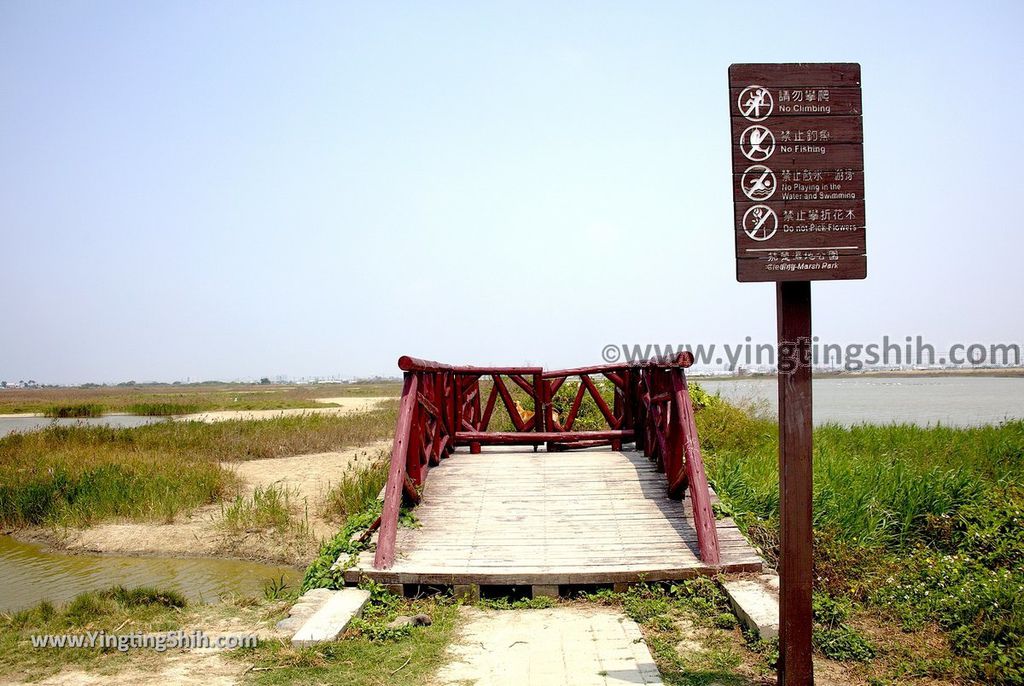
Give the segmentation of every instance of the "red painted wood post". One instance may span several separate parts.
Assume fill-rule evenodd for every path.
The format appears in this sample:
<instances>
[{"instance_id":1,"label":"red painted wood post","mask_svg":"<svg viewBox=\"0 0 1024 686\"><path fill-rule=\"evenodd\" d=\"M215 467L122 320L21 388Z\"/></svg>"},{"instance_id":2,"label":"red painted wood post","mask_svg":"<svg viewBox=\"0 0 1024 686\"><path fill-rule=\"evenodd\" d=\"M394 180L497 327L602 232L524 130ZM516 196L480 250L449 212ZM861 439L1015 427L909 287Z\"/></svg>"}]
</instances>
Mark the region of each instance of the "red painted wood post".
<instances>
[{"instance_id":1,"label":"red painted wood post","mask_svg":"<svg viewBox=\"0 0 1024 686\"><path fill-rule=\"evenodd\" d=\"M555 412L554 408L553 399L556 392L554 379L546 380L542 379L544 399L545 424L548 431L557 431L554 416ZM545 446L547 451L552 451L554 443L548 441Z\"/></svg>"},{"instance_id":2,"label":"red painted wood post","mask_svg":"<svg viewBox=\"0 0 1024 686\"><path fill-rule=\"evenodd\" d=\"M406 470L415 485L422 485L424 473L422 457L425 414L420 405L418 398L419 394L426 386L426 374L419 372L415 372L417 379L417 389L416 400L414 404L410 435L408 443Z\"/></svg>"},{"instance_id":3,"label":"red painted wood post","mask_svg":"<svg viewBox=\"0 0 1024 686\"><path fill-rule=\"evenodd\" d=\"M473 402L474 415L473 420L474 428L479 431L482 417L480 390L480 377L476 376L473 381L471 387L476 391ZM481 454L481 444L477 442L470 444L470 454Z\"/></svg>"},{"instance_id":4,"label":"red painted wood post","mask_svg":"<svg viewBox=\"0 0 1024 686\"><path fill-rule=\"evenodd\" d=\"M627 367L622 374L623 383L620 391L622 395L623 409L623 418L621 428L634 428L634 418L635 401L633 389L633 370Z\"/></svg>"},{"instance_id":5,"label":"red painted wood post","mask_svg":"<svg viewBox=\"0 0 1024 686\"><path fill-rule=\"evenodd\" d=\"M547 422L545 392L546 385L544 381L541 373L534 373L532 381L534 400L534 431L541 433L547 431ZM538 449L540 443L534 443L534 452Z\"/></svg>"},{"instance_id":6,"label":"red painted wood post","mask_svg":"<svg viewBox=\"0 0 1024 686\"><path fill-rule=\"evenodd\" d=\"M812 455L813 447L811 341L811 282L781 282L777 285L779 424L780 522L780 635L779 684L786 686L811 686L813 682L812 644L812 570L813 561L812 500L813 478Z\"/></svg>"},{"instance_id":7,"label":"red painted wood post","mask_svg":"<svg viewBox=\"0 0 1024 686\"><path fill-rule=\"evenodd\" d=\"M683 441L681 424L678 420L678 414L674 401L667 407L666 424L665 430L666 436L666 449L662 455L663 468L668 486L668 495L672 497L672 485L683 472Z\"/></svg>"},{"instance_id":8,"label":"red painted wood post","mask_svg":"<svg viewBox=\"0 0 1024 686\"><path fill-rule=\"evenodd\" d=\"M685 459L685 475L690 487L691 502L701 558L705 563L713 565L720 564L720 549L715 518L710 499L709 486L704 468L691 399L688 392L688 387L683 369L671 369L673 388L673 404L676 408L677 421L679 425Z\"/></svg>"},{"instance_id":9,"label":"red painted wood post","mask_svg":"<svg viewBox=\"0 0 1024 686\"><path fill-rule=\"evenodd\" d=\"M666 472L666 457L669 451L668 433L670 420L668 403L660 401L654 403L654 398L667 392L667 372L661 368L651 369L652 379L652 400L653 432L657 448L653 452L656 463L656 470L660 472Z\"/></svg>"},{"instance_id":10,"label":"red painted wood post","mask_svg":"<svg viewBox=\"0 0 1024 686\"><path fill-rule=\"evenodd\" d=\"M640 370L638 374L637 385L638 409L636 416L637 420L637 436L643 436L638 439L637 447L642 450L645 457L651 458L653 454L653 444L651 428L651 410L649 406L650 393L650 385L649 370Z\"/></svg>"},{"instance_id":11,"label":"red painted wood post","mask_svg":"<svg viewBox=\"0 0 1024 686\"><path fill-rule=\"evenodd\" d=\"M623 428L627 427L624 421L624 413L622 399L622 391L618 386L613 383L613 415L619 422L619 428ZM617 452L621 452L622 448L622 440L613 440L611 444L611 449Z\"/></svg>"},{"instance_id":12,"label":"red painted wood post","mask_svg":"<svg viewBox=\"0 0 1024 686\"><path fill-rule=\"evenodd\" d=\"M444 450L446 433L448 400L445 391L445 372L439 371L434 374L434 388L432 400L436 410L434 437L431 456L431 466L440 464Z\"/></svg>"},{"instance_id":13,"label":"red painted wood post","mask_svg":"<svg viewBox=\"0 0 1024 686\"><path fill-rule=\"evenodd\" d=\"M386 487L377 546L374 561L374 569L389 569L393 563L395 551L395 542L406 472L407 455L414 411L417 405L418 381L416 372L405 372L404 382L391 457L388 479Z\"/></svg>"},{"instance_id":14,"label":"red painted wood post","mask_svg":"<svg viewBox=\"0 0 1024 686\"><path fill-rule=\"evenodd\" d=\"M459 395L457 381L458 377L453 372L446 372L446 387L449 398L448 425L447 423L448 437L448 441L446 447L446 456L450 455L455 449L455 433L458 429L459 425L459 409L461 406L461 399Z\"/></svg>"}]
</instances>

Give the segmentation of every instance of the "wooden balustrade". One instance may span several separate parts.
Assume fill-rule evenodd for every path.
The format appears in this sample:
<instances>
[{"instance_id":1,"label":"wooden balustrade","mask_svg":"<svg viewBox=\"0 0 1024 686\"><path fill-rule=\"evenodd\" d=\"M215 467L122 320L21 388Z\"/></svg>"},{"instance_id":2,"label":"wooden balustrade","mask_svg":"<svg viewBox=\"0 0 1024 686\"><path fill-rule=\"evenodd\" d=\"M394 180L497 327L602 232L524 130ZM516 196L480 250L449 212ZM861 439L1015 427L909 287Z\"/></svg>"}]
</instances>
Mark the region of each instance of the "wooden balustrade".
<instances>
[{"instance_id":1,"label":"wooden balustrade","mask_svg":"<svg viewBox=\"0 0 1024 686\"><path fill-rule=\"evenodd\" d=\"M668 495L678 499L689 489L701 560L710 564L719 564L718 537L684 370L692 364L693 357L686 352L671 361L620 365L601 365L545 372L540 367L488 367L454 366L403 356L398 363L405 376L373 566L385 570L393 564L399 513L402 501L415 505L430 468L438 464L460 446L468 446L472 454L480 453L482 445L545 445L549 451L609 444L613 450L621 450L623 443L632 441L666 474ZM595 430L574 429L587 395L608 427ZM559 390L572 377L580 380L564 418L555 411L554 400ZM513 431L495 431L490 428L499 401L510 420ZM612 386L612 404L605 399L593 377L603 376ZM530 407L517 402L513 392L519 393ZM484 399L481 380L490 383Z\"/></svg>"}]
</instances>

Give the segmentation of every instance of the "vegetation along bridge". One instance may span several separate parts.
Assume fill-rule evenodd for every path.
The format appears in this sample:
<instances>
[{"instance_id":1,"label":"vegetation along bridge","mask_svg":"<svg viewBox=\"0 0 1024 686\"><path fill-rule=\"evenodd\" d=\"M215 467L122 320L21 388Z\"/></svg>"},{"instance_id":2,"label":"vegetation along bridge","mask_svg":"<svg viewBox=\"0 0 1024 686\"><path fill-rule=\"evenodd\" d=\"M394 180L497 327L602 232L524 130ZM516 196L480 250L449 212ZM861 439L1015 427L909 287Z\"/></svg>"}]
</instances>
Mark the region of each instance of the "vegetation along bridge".
<instances>
[{"instance_id":1,"label":"vegetation along bridge","mask_svg":"<svg viewBox=\"0 0 1024 686\"><path fill-rule=\"evenodd\" d=\"M404 356L399 360L404 382L382 513L376 525L376 545L344 573L347 582L367 578L390 585L528 585L547 594L562 586L671 580L721 572L760 571L761 560L729 518L715 521L685 373L694 358L685 352L670 362L599 366L551 371L535 367L484 367L452 366ZM416 527L399 526L402 501L415 507Z\"/></svg>"}]
</instances>

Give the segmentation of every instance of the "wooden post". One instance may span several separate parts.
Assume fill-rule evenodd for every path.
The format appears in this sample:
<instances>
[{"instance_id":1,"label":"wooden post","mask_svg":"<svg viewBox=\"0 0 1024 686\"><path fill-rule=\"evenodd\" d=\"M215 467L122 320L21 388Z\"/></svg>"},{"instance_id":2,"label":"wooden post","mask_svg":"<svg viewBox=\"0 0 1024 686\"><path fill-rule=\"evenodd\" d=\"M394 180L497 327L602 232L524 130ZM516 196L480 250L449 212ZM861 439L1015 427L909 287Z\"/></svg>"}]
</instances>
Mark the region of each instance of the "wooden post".
<instances>
[{"instance_id":1,"label":"wooden post","mask_svg":"<svg viewBox=\"0 0 1024 686\"><path fill-rule=\"evenodd\" d=\"M394 559L398 519L405 480L407 459L411 434L414 427L413 418L417 405L418 373L406 371L404 375L404 384L395 435L393 444L389 472L381 518L380 529L374 563L374 569L389 569L393 563Z\"/></svg>"},{"instance_id":2,"label":"wooden post","mask_svg":"<svg viewBox=\"0 0 1024 686\"><path fill-rule=\"evenodd\" d=\"M629 428L624 420L625 418L622 399L622 389L613 383L612 385L613 391L613 400L612 415L621 422L618 428ZM622 440L612 440L611 449L617 452L621 452L622 448ZM613 424L610 428L616 428Z\"/></svg>"},{"instance_id":3,"label":"wooden post","mask_svg":"<svg viewBox=\"0 0 1024 686\"><path fill-rule=\"evenodd\" d=\"M720 565L720 551L716 522L710 498L710 493L695 423L693 408L684 371L678 368L670 370L673 396L673 415L670 420L674 425L672 446L673 460L682 474L672 474L666 466L666 474L669 479L669 491L672 496L673 486L689 483L694 524L697 533L698 545L702 561L710 565ZM685 482L678 477L685 475Z\"/></svg>"},{"instance_id":4,"label":"wooden post","mask_svg":"<svg viewBox=\"0 0 1024 686\"><path fill-rule=\"evenodd\" d=\"M480 431L481 413L481 405L479 376L474 376L471 388L476 390L473 402L473 423L476 430ZM481 454L481 445L478 443L470 443L470 454ZM459 431L463 427L459 427Z\"/></svg>"},{"instance_id":5,"label":"wooden post","mask_svg":"<svg viewBox=\"0 0 1024 686\"><path fill-rule=\"evenodd\" d=\"M812 647L812 448L811 285L809 280L777 283L780 510L780 633L778 683L782 686L811 686L813 682Z\"/></svg>"},{"instance_id":6,"label":"wooden post","mask_svg":"<svg viewBox=\"0 0 1024 686\"><path fill-rule=\"evenodd\" d=\"M413 372L417 380L416 391L413 395L413 407L410 432L408 442L406 472L417 486L422 485L425 475L423 456L424 449L429 453L429 446L425 445L423 440L424 426L426 420L425 413L420 404L418 395L429 388L429 373Z\"/></svg>"},{"instance_id":7,"label":"wooden post","mask_svg":"<svg viewBox=\"0 0 1024 686\"><path fill-rule=\"evenodd\" d=\"M448 442L446 448L446 457L455 451L455 433L458 429L460 425L459 415L461 400L458 390L458 378L453 372L449 372L445 375L446 383L446 387L449 398L448 421L447 425L448 435Z\"/></svg>"},{"instance_id":8,"label":"wooden post","mask_svg":"<svg viewBox=\"0 0 1024 686\"><path fill-rule=\"evenodd\" d=\"M532 380L532 384L534 400L534 431L542 433L546 431L546 418L544 390L546 386L541 373L535 373ZM534 443L533 448L535 452L538 450L540 443Z\"/></svg>"},{"instance_id":9,"label":"wooden post","mask_svg":"<svg viewBox=\"0 0 1024 686\"><path fill-rule=\"evenodd\" d=\"M545 427L546 431L555 431L553 398L554 394L552 390L554 382L545 380L542 374L541 379L541 385L543 400L543 404ZM545 446L546 451L552 451L554 443L548 441Z\"/></svg>"}]
</instances>

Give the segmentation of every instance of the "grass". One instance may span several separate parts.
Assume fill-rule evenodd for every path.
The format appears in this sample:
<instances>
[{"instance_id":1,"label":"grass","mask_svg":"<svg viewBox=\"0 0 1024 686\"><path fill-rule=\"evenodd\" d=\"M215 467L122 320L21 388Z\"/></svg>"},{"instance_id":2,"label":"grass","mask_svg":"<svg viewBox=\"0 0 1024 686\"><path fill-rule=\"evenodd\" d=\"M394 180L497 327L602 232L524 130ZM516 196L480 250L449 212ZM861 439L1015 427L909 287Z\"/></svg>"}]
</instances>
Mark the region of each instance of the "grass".
<instances>
[{"instance_id":1,"label":"grass","mask_svg":"<svg viewBox=\"0 0 1024 686\"><path fill-rule=\"evenodd\" d=\"M222 505L222 524L228 531L235 532L265 531L269 530L281 535L293 535L301 538L311 536L308 513L300 517L296 517L301 507L294 500L294 493L282 485L272 484L264 488L257 487L251 495L247 496L238 495L229 503Z\"/></svg>"},{"instance_id":2,"label":"grass","mask_svg":"<svg viewBox=\"0 0 1024 686\"><path fill-rule=\"evenodd\" d=\"M41 678L68 666L85 666L111 662L126 663L129 654L99 647L85 648L40 649L31 646L30 635L65 634L105 631L109 633L120 631L169 631L179 628L187 601L175 591L146 588L127 589L117 586L104 590L81 594L59 608L45 601L33 608L10 614L0 614L0 673L9 676Z\"/></svg>"},{"instance_id":3,"label":"grass","mask_svg":"<svg viewBox=\"0 0 1024 686\"><path fill-rule=\"evenodd\" d=\"M204 406L198 403L179 402L147 402L135 403L128 405L123 408L124 412L134 415L147 416L170 416L190 414L199 412L205 410Z\"/></svg>"},{"instance_id":4,"label":"grass","mask_svg":"<svg viewBox=\"0 0 1024 686\"><path fill-rule=\"evenodd\" d=\"M750 650L729 608L726 597L713 579L704 576L690 580L671 584L637 584L623 594L605 590L583 595L582 599L588 602L620 607L624 613L638 623L665 682L671 686L751 686L771 683L771 650L757 646L758 650Z\"/></svg>"},{"instance_id":5,"label":"grass","mask_svg":"<svg viewBox=\"0 0 1024 686\"><path fill-rule=\"evenodd\" d=\"M200 670L206 662L171 648L166 654L144 649L121 652L114 648L33 649L30 636L44 634L84 634L101 631L112 634L200 629L212 633L211 624L230 626L233 633L268 626L282 617L287 604L279 599L290 595L281 583L268 587L264 598L236 598L211 606L189 605L175 592L144 588L130 589L119 587L82 594L60 608L44 602L32 609L12 614L0 614L0 679L37 681L67 669L83 670L94 677L116 680L118 671L129 667L152 671L143 673L156 680L169 655L174 655L180 667ZM288 640L262 639L257 647L226 651L223 658L245 664L248 681L269 684L309 683L366 686L388 683L398 686L422 684L441 664L458 618L458 604L446 596L409 601L387 593L382 587L370 584L371 598L360 619L354 622L339 641L305 649L293 649ZM386 625L399 614L429 614L432 625L391 629Z\"/></svg>"},{"instance_id":6,"label":"grass","mask_svg":"<svg viewBox=\"0 0 1024 686\"><path fill-rule=\"evenodd\" d=\"M847 667L850 684L981 683L1005 686L1024 685L1024 421L977 428L895 426L819 427L815 433L815 647L820 656ZM161 518L232 493L231 476L218 463L341 448L392 435L395 406L361 415L282 418L264 422L172 423L127 429L62 427L0 439L0 517L4 524L89 522L104 517ZM306 680L322 683L416 683L437 667L455 622L456 608L446 599L406 602L375 588L372 608L346 639L325 649L299 651L275 642L237 655L260 666L250 677L267 684ZM590 601L618 605L639 622L668 684L767 684L778 647L741 636L716 587L708 579L664 586L642 585L624 594L602 592L588 596ZM721 497L721 513L732 516L773 562L778 554L777 434L774 421L693 390L698 406L697 421L710 479ZM349 475L330 491L329 515L347 522L335 538L323 544L301 587L336 587L341 581L333 562L366 546L351 539L380 513L375 497L384 479L384 460L377 460L367 469ZM0 666L43 661L23 651L4 663L12 635L30 625L77 621L95 612L97 626L131 612L129 599L110 596L81 601L73 613L42 607L16 625L0 621ZM226 518L238 527L278 527L294 506L287 493L269 489L225 505ZM394 631L384 625L397 613L413 614L423 609L434 616L434 626ZM173 619L175 609L143 603L153 622ZM271 589L266 598L281 597L282 589Z\"/></svg>"},{"instance_id":7,"label":"grass","mask_svg":"<svg viewBox=\"0 0 1024 686\"><path fill-rule=\"evenodd\" d=\"M360 541L356 535L365 532L381 513L382 503L377 500L377 494L387 479L387 462L381 457L366 467L349 473L336 490L337 494L330 500L337 504L331 508L333 514L345 512L345 522L340 531L332 538L323 542L316 556L307 569L301 587L302 592L315 588L340 588L344 586L343 569L335 567L335 563L346 554L348 563L344 567L351 566L358 553L369 548L369 543ZM412 513L403 507L399 516L399 524L405 526L415 526L416 522Z\"/></svg>"},{"instance_id":8,"label":"grass","mask_svg":"<svg viewBox=\"0 0 1024 686\"><path fill-rule=\"evenodd\" d=\"M0 526L13 527L35 524L83 525L110 518L168 521L183 512L230 497L237 479L218 463L337 450L364 444L392 435L397 407L393 405L379 410L342 416L308 415L254 421L236 420L209 424L198 422L167 422L133 428L53 426L43 430L0 438Z\"/></svg>"},{"instance_id":9,"label":"grass","mask_svg":"<svg viewBox=\"0 0 1024 686\"><path fill-rule=\"evenodd\" d=\"M102 416L104 407L97 403L81 403L83 404L55 405L46 407L42 410L42 414L47 417L54 418L86 418Z\"/></svg>"},{"instance_id":10,"label":"grass","mask_svg":"<svg viewBox=\"0 0 1024 686\"><path fill-rule=\"evenodd\" d=\"M347 517L363 510L374 502L378 494L387 482L390 455L388 451L380 450L367 468L352 470L344 474L340 482L331 488L325 497L321 515L332 521L344 521Z\"/></svg>"},{"instance_id":11,"label":"grass","mask_svg":"<svg viewBox=\"0 0 1024 686\"><path fill-rule=\"evenodd\" d=\"M401 390L401 382L378 383L287 385L231 384L207 384L171 385L163 384L46 388L0 389L0 413L42 413L52 417L92 417L107 413L123 413L159 416L218 410L267 410L326 406L315 399L327 397L397 397ZM89 414L57 414L61 411L80 411L76 408L88 408Z\"/></svg>"},{"instance_id":12,"label":"grass","mask_svg":"<svg viewBox=\"0 0 1024 686\"><path fill-rule=\"evenodd\" d=\"M547 596L538 596L531 598L511 598L507 597L491 598L482 598L477 603L478 606L486 609L499 610L519 610L542 609L554 607L558 604L557 599Z\"/></svg>"},{"instance_id":13,"label":"grass","mask_svg":"<svg viewBox=\"0 0 1024 686\"><path fill-rule=\"evenodd\" d=\"M445 596L407 601L388 593L380 586L369 584L371 599L364 609L362 617L354 621L339 641L306 649L298 650L283 642L265 642L257 648L234 651L231 656L255 665L249 675L256 684L293 684L297 683L340 684L347 686L375 686L382 684L397 686L411 686L425 683L444 661L444 654L453 634L458 619L458 604ZM386 625L399 614L429 614L433 622L428 626L393 629Z\"/></svg>"},{"instance_id":14,"label":"grass","mask_svg":"<svg viewBox=\"0 0 1024 686\"><path fill-rule=\"evenodd\" d=\"M819 626L815 642L822 654L869 661L875 649L849 631L850 624L869 619L889 628L879 633L899 643L900 631L938 631L945 651L924 668L912 658L885 659L876 674L877 683L902 683L918 674L947 679L968 679L995 685L1024 685L1024 421L975 428L925 427L902 425L823 426L815 430L814 486L815 583L819 598L848 609L840 626ZM773 563L778 557L778 507L777 436L774 421L718 400L696 414L710 480L721 498L723 514L732 515Z\"/></svg>"}]
</instances>

